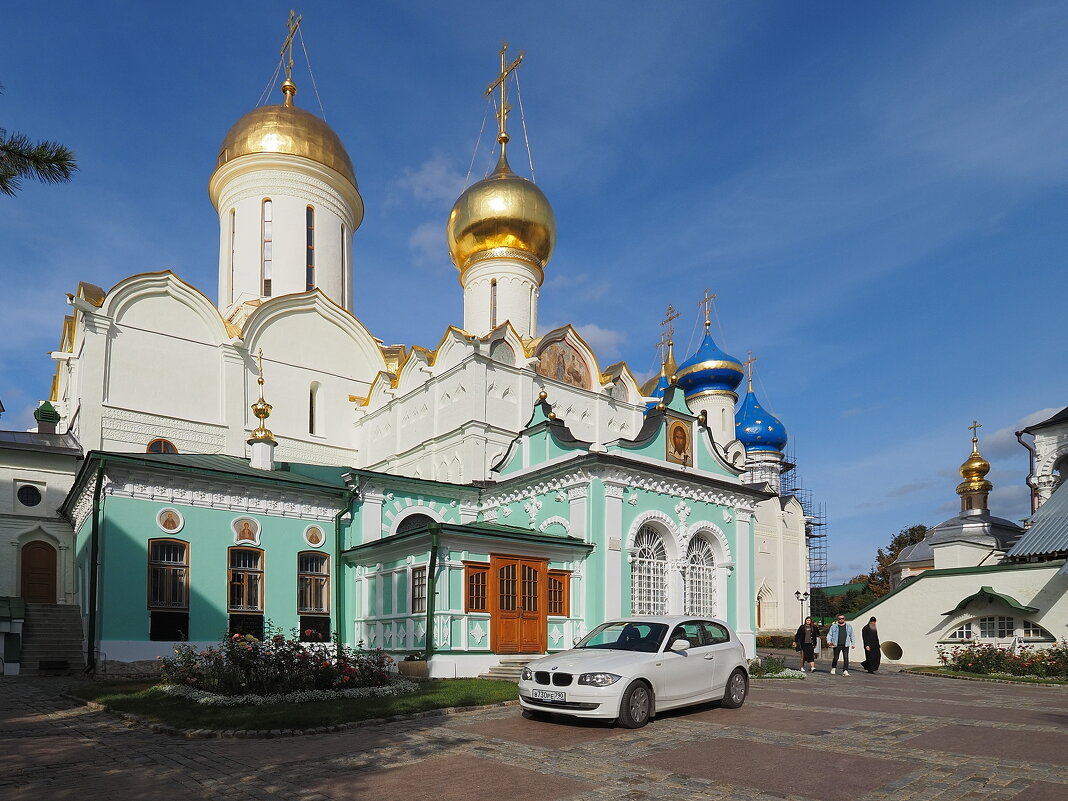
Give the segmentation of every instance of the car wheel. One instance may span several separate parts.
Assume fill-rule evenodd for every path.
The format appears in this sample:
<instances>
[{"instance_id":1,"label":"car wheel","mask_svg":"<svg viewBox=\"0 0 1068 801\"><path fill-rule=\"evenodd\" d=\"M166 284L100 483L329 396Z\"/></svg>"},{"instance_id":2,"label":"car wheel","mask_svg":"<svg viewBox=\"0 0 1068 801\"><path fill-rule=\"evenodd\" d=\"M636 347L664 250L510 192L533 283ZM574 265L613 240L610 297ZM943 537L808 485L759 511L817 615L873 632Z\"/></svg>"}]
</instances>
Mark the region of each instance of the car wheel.
<instances>
[{"instance_id":1,"label":"car wheel","mask_svg":"<svg viewBox=\"0 0 1068 801\"><path fill-rule=\"evenodd\" d=\"M648 685L640 681L634 681L625 691L622 698L618 720L619 725L626 728L641 728L650 720L653 709L653 697L652 692Z\"/></svg>"},{"instance_id":2,"label":"car wheel","mask_svg":"<svg viewBox=\"0 0 1068 801\"><path fill-rule=\"evenodd\" d=\"M736 668L730 676L727 682L721 706L727 708L738 708L742 706L747 695L748 689L748 678L742 669Z\"/></svg>"}]
</instances>

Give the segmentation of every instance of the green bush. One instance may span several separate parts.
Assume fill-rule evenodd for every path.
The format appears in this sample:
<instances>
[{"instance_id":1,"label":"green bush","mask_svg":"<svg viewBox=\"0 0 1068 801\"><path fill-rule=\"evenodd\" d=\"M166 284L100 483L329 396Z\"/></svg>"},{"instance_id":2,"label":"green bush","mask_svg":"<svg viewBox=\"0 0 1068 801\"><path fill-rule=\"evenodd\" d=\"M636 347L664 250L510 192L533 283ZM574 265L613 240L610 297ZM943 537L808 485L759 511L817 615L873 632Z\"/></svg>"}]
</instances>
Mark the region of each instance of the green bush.
<instances>
[{"instance_id":1,"label":"green bush","mask_svg":"<svg viewBox=\"0 0 1068 801\"><path fill-rule=\"evenodd\" d=\"M262 642L250 635L235 634L222 640L218 646L199 651L184 643L176 645L174 658L161 658L161 675L164 682L226 696L279 694L315 690L331 690L384 686L390 683L392 659L380 649L368 651L350 648L337 642L324 640L317 632L310 630L304 632L305 643L270 631Z\"/></svg>"},{"instance_id":2,"label":"green bush","mask_svg":"<svg viewBox=\"0 0 1068 801\"><path fill-rule=\"evenodd\" d=\"M947 648L941 645L937 647L938 659L945 668L955 671L982 674L993 674L998 673L1019 676L1068 678L1068 639L1047 648L1040 649L1028 645L1022 646L1014 653L1008 649L983 643L972 642Z\"/></svg>"},{"instance_id":3,"label":"green bush","mask_svg":"<svg viewBox=\"0 0 1068 801\"><path fill-rule=\"evenodd\" d=\"M788 635L761 635L756 637L756 645L760 648L773 648L780 649L784 648L788 649L792 647L793 638Z\"/></svg>"},{"instance_id":4,"label":"green bush","mask_svg":"<svg viewBox=\"0 0 1068 801\"><path fill-rule=\"evenodd\" d=\"M770 655L761 658L759 657L749 661L749 672L751 677L757 678L779 674L783 672L786 668L785 659L780 657Z\"/></svg>"}]
</instances>

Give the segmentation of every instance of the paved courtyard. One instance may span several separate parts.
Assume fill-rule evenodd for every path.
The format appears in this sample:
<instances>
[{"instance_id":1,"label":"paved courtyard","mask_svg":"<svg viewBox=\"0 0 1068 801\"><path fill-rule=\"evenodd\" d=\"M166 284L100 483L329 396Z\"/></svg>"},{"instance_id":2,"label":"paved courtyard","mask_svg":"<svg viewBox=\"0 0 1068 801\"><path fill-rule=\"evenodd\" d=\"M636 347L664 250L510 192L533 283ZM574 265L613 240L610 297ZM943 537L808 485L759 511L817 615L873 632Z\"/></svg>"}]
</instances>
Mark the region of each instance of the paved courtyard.
<instances>
[{"instance_id":1,"label":"paved courtyard","mask_svg":"<svg viewBox=\"0 0 1068 801\"><path fill-rule=\"evenodd\" d=\"M804 681L754 682L749 700L740 711L703 707L663 716L642 730L628 731L601 724L531 721L513 707L363 727L326 735L263 740L185 739L131 727L106 713L90 711L62 698L63 679L0 679L0 799L7 801L191 799L332 801L413 798L520 801L681 799L816 799L826 801L988 799L1026 801L1068 800L1068 689L944 680L889 672L872 676L859 672L847 677L817 673Z\"/></svg>"}]
</instances>

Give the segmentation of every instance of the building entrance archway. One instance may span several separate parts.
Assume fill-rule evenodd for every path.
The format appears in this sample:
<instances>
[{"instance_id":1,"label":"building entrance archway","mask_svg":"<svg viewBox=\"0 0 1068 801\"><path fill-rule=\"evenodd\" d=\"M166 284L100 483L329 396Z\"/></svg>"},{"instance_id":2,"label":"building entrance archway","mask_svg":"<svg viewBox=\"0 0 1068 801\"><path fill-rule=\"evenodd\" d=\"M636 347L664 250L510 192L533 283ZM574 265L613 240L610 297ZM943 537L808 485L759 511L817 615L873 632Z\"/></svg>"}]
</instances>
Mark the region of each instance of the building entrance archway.
<instances>
[{"instance_id":1,"label":"building entrance archway","mask_svg":"<svg viewBox=\"0 0 1068 801\"><path fill-rule=\"evenodd\" d=\"M24 544L21 553L21 582L20 586L21 596L27 603L56 603L57 589L57 551L52 545L44 541L35 540Z\"/></svg>"}]
</instances>

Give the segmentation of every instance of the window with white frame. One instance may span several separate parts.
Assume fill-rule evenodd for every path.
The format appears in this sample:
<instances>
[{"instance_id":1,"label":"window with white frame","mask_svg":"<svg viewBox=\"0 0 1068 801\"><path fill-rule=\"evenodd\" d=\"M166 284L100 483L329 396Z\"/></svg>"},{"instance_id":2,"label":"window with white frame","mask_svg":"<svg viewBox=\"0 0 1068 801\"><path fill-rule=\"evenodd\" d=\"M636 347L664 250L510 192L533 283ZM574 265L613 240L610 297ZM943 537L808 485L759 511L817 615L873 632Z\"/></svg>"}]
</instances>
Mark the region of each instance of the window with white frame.
<instances>
[{"instance_id":1,"label":"window with white frame","mask_svg":"<svg viewBox=\"0 0 1068 801\"><path fill-rule=\"evenodd\" d=\"M411 572L411 613L422 613L426 612L427 581L427 567L414 567Z\"/></svg>"},{"instance_id":2,"label":"window with white frame","mask_svg":"<svg viewBox=\"0 0 1068 801\"><path fill-rule=\"evenodd\" d=\"M716 616L715 560L711 545L707 540L700 536L696 536L691 539L687 549L687 557L684 577L685 601L684 614L706 616Z\"/></svg>"},{"instance_id":3,"label":"window with white frame","mask_svg":"<svg viewBox=\"0 0 1068 801\"><path fill-rule=\"evenodd\" d=\"M973 636L971 622L967 622L959 626L948 635L946 639L953 640L971 640Z\"/></svg>"},{"instance_id":4,"label":"window with white frame","mask_svg":"<svg viewBox=\"0 0 1068 801\"><path fill-rule=\"evenodd\" d=\"M666 550L662 537L655 527L648 525L641 527L635 537L631 553L631 614L665 614L667 603L667 557Z\"/></svg>"},{"instance_id":5,"label":"window with white frame","mask_svg":"<svg viewBox=\"0 0 1068 801\"><path fill-rule=\"evenodd\" d=\"M324 614L329 612L329 583L328 560L327 555L317 552L300 552L298 556L298 613L303 614Z\"/></svg>"},{"instance_id":6,"label":"window with white frame","mask_svg":"<svg viewBox=\"0 0 1068 801\"><path fill-rule=\"evenodd\" d=\"M1007 639L1013 637L1014 625L1014 620L1012 617L1000 616L992 616L979 619L980 637L986 639Z\"/></svg>"},{"instance_id":7,"label":"window with white frame","mask_svg":"<svg viewBox=\"0 0 1068 801\"><path fill-rule=\"evenodd\" d=\"M1050 641L1055 641L1053 635L1041 626L1030 620L1024 620L1022 627L1023 637L1031 639L1038 639Z\"/></svg>"},{"instance_id":8,"label":"window with white frame","mask_svg":"<svg viewBox=\"0 0 1068 801\"><path fill-rule=\"evenodd\" d=\"M262 203L261 216L261 294L266 297L270 297L272 293L273 251L273 203L271 199L264 199Z\"/></svg>"}]
</instances>

